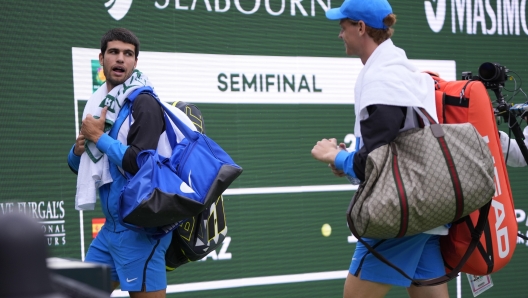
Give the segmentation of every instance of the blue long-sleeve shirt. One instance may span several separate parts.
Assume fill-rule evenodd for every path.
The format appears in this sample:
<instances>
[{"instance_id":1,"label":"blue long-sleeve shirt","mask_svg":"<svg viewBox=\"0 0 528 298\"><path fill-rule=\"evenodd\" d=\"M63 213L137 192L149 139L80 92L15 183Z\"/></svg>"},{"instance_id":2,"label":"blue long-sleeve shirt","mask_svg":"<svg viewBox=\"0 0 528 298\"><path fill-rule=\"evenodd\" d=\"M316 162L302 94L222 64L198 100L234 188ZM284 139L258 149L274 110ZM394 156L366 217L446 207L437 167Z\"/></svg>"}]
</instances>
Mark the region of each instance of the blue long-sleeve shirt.
<instances>
[{"instance_id":1,"label":"blue long-sleeve shirt","mask_svg":"<svg viewBox=\"0 0 528 298\"><path fill-rule=\"evenodd\" d=\"M130 106L127 102L120 111L116 120L109 134L103 134L96 144L97 148L102 152L106 154L110 162L109 169L113 182L104 185L99 188L99 197L101 201L102 210L105 215L106 221L104 227L116 232L127 229L119 223L119 215L118 210L120 193L127 180L125 176L120 172L119 167L131 174L137 173L138 169L136 158L138 153L144 150L152 149L156 150L160 135L164 130L165 126L163 114L163 111L159 104L152 96L146 94L142 94L137 97L132 106L132 115L135 122L131 125L127 135L127 145L122 144L117 138L118 133L123 125L128 125L127 117L130 111ZM68 156L68 165L74 173L78 172L80 160L80 156L75 155L72 147Z\"/></svg>"},{"instance_id":2,"label":"blue long-sleeve shirt","mask_svg":"<svg viewBox=\"0 0 528 298\"><path fill-rule=\"evenodd\" d=\"M363 145L359 150L351 152L344 151L340 151L337 155L334 161L334 165L338 170L342 170L346 175L357 178L363 182L365 179L365 170L367 157L370 152L380 147L393 141L397 136L400 129L404 126L407 108L403 107L386 105L371 105L366 108L369 114L368 118L360 122L361 128L361 134Z\"/></svg>"}]
</instances>

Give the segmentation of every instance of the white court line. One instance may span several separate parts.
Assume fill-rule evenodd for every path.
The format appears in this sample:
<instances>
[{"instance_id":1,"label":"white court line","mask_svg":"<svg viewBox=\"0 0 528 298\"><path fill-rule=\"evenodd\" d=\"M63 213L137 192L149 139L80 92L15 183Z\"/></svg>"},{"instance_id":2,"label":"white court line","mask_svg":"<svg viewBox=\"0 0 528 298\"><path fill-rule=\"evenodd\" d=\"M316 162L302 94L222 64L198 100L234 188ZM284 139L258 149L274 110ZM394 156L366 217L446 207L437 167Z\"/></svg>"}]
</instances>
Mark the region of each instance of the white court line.
<instances>
[{"instance_id":1,"label":"white court line","mask_svg":"<svg viewBox=\"0 0 528 298\"><path fill-rule=\"evenodd\" d=\"M316 281L340 279L345 279L348 273L347 269L339 271L320 272L310 273L257 277L212 281L191 283L170 285L167 288L167 293L176 293L197 291L232 288L252 286L271 285L277 284L292 283ZM128 292L119 290L117 290L112 293L111 297L129 297Z\"/></svg>"},{"instance_id":2,"label":"white court line","mask_svg":"<svg viewBox=\"0 0 528 298\"><path fill-rule=\"evenodd\" d=\"M346 191L357 190L358 185L344 184L340 184L338 185L323 185L301 186L273 187L247 188L242 188L228 189L222 194L226 196L231 195L265 194L295 193L318 192ZM79 211L80 228L81 248L81 258L83 262L85 255L84 242L84 235L83 212Z\"/></svg>"},{"instance_id":3,"label":"white court line","mask_svg":"<svg viewBox=\"0 0 528 298\"><path fill-rule=\"evenodd\" d=\"M271 276L215 281L200 282L183 284L168 285L167 289L167 293L174 293L204 290L220 289L251 286L313 281L337 279L345 279L348 271L337 271L288 275ZM224 196L235 195L262 194L297 193L318 192L351 191L357 189L357 185L345 184L337 185L294 186L282 187L243 188L233 189L229 189L224 192ZM112 297L128 297L128 292L117 290L112 293ZM80 212L81 221L82 223L82 212ZM82 253L83 257L84 260L84 253Z\"/></svg>"},{"instance_id":4,"label":"white court line","mask_svg":"<svg viewBox=\"0 0 528 298\"><path fill-rule=\"evenodd\" d=\"M243 287L251 286L268 285L290 283L316 281L338 279L345 279L348 273L347 269L342 271L320 272L299 274L270 276L247 278L213 281L168 285L166 294L197 291ZM357 190L357 185L345 184L343 185L329 185L307 186L274 187L229 189L224 192L224 195L270 194L291 193L316 192L344 191ZM461 275L456 278L457 298L462 298L461 287ZM111 296L114 297L130 297L127 291L115 290Z\"/></svg>"},{"instance_id":5,"label":"white court line","mask_svg":"<svg viewBox=\"0 0 528 298\"><path fill-rule=\"evenodd\" d=\"M292 193L319 192L344 191L348 191L357 190L358 185L344 184L337 185L323 185L301 186L274 187L249 188L227 189L222 195L236 195L259 194L269 194Z\"/></svg>"}]
</instances>

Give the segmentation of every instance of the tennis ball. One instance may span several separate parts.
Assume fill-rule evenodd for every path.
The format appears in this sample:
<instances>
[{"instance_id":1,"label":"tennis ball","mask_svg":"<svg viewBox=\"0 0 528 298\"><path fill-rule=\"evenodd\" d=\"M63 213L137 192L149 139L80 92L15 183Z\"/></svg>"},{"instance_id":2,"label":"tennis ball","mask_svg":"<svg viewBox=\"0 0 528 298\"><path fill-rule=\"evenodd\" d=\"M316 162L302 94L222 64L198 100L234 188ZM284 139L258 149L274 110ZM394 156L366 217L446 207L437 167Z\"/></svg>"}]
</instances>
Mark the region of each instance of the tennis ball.
<instances>
[{"instance_id":1,"label":"tennis ball","mask_svg":"<svg viewBox=\"0 0 528 298\"><path fill-rule=\"evenodd\" d=\"M332 230L330 225L326 223L324 224L323 225L321 229L322 235L325 237L329 237L331 234Z\"/></svg>"}]
</instances>

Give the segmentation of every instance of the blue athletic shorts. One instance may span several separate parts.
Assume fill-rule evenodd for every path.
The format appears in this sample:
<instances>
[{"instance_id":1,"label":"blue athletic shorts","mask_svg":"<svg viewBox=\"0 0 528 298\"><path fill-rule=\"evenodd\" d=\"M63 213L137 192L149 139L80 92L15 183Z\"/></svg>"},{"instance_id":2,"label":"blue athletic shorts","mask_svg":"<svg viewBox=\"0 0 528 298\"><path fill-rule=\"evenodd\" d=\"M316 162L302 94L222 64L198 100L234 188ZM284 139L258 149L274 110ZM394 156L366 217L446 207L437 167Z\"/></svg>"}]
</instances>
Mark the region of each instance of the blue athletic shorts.
<instances>
[{"instance_id":1,"label":"blue athletic shorts","mask_svg":"<svg viewBox=\"0 0 528 298\"><path fill-rule=\"evenodd\" d=\"M427 279L439 277L445 274L445 269L440 250L439 235L422 234L407 237L382 240L376 239L362 238L366 242L389 261L403 270L406 274L415 279ZM410 287L411 281L398 272L381 261L369 252L367 248L358 241L352 260L349 271L351 275L359 276L363 280L406 287Z\"/></svg>"},{"instance_id":2,"label":"blue athletic shorts","mask_svg":"<svg viewBox=\"0 0 528 298\"><path fill-rule=\"evenodd\" d=\"M105 264L111 267L111 275L112 281L119 281L122 291L142 291L144 285L147 292L162 290L167 288L165 260L165 253L171 241L172 233L158 240L154 240L145 235L129 230L118 232L113 232L103 227L91 244L88 250L85 261Z\"/></svg>"}]
</instances>

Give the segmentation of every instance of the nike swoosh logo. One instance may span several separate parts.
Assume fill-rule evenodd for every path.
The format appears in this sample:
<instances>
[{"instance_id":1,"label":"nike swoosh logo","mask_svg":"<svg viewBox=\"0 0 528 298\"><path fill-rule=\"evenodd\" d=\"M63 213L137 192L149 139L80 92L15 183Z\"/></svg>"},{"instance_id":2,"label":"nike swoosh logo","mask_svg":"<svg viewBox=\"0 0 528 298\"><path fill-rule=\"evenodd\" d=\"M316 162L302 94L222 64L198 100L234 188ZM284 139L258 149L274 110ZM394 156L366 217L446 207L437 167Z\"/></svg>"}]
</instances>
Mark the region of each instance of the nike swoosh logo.
<instances>
[{"instance_id":1,"label":"nike swoosh logo","mask_svg":"<svg viewBox=\"0 0 528 298\"><path fill-rule=\"evenodd\" d=\"M127 282L131 282L138 279L137 276L136 278L130 279L127 278L126 280Z\"/></svg>"},{"instance_id":2,"label":"nike swoosh logo","mask_svg":"<svg viewBox=\"0 0 528 298\"><path fill-rule=\"evenodd\" d=\"M195 193L195 192L192 188L192 183L191 176L192 170L191 172L190 170L188 178L189 184L188 186L183 180L180 186L180 190L185 193Z\"/></svg>"}]
</instances>

